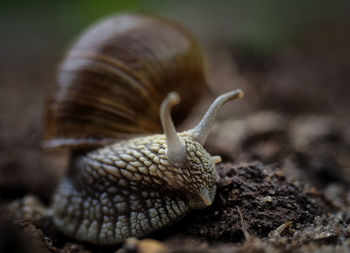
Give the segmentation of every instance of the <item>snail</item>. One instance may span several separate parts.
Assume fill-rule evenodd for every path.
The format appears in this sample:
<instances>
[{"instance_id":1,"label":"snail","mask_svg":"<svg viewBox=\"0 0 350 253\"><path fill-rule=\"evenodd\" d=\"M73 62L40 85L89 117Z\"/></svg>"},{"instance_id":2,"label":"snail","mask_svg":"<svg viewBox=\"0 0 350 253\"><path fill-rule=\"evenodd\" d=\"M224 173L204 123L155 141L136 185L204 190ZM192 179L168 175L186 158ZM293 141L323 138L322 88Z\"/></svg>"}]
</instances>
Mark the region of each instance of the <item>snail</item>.
<instances>
[{"instance_id":1,"label":"snail","mask_svg":"<svg viewBox=\"0 0 350 253\"><path fill-rule=\"evenodd\" d=\"M203 147L218 112L227 101L244 96L241 90L235 90L221 95L212 104L198 125L190 130L177 133L175 127L184 117L198 99L206 84L202 55L197 43L188 32L178 25L164 19L138 14L126 14L110 18L94 26L81 36L71 49L61 66L56 87L49 99L44 146L48 148L68 148L73 150L68 172L61 180L52 199L51 208L55 226L66 235L77 240L103 245L118 244L128 237L143 237L180 219L193 209L201 209L212 204L216 191L215 183L217 178L215 164L221 161L220 156L211 156ZM170 111L174 111L173 118Z\"/></svg>"}]
</instances>

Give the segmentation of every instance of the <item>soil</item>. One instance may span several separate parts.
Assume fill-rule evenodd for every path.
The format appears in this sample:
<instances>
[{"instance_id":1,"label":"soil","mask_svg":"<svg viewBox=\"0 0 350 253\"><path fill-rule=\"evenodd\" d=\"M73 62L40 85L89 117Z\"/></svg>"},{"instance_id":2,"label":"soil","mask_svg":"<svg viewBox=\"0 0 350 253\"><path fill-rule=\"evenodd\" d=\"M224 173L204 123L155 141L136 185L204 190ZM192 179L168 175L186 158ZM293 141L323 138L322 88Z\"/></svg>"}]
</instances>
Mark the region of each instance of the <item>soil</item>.
<instances>
[{"instance_id":1,"label":"soil","mask_svg":"<svg viewBox=\"0 0 350 253\"><path fill-rule=\"evenodd\" d=\"M246 92L245 98L226 107L214 128L206 146L210 153L222 156L223 162L217 168L220 178L214 204L203 210L193 212L181 221L144 239L128 239L121 245L103 247L77 242L65 237L55 230L47 208L52 193L65 170L68 159L68 152L54 153L45 153L40 146L43 128L41 123L48 86L54 75L53 67L59 59L58 55L46 54L53 48L42 48L43 52L36 60L36 64L31 64L31 54L23 61L23 56L0 70L0 79L5 91L0 94L1 102L8 110L2 112L0 138L0 252L202 252L346 252L350 252L350 127L349 73L344 69L350 69L350 36L344 36L339 40L325 38L338 38L334 33L348 34L346 24L336 29L308 31L297 40L267 56L253 55L228 43L224 50L234 64L228 66L227 61L214 60L210 79L230 84L231 76L222 74L223 67L232 69L237 81L234 86L211 87L213 95L239 86ZM21 75L14 75L21 65L26 67L26 72Z\"/></svg>"}]
</instances>

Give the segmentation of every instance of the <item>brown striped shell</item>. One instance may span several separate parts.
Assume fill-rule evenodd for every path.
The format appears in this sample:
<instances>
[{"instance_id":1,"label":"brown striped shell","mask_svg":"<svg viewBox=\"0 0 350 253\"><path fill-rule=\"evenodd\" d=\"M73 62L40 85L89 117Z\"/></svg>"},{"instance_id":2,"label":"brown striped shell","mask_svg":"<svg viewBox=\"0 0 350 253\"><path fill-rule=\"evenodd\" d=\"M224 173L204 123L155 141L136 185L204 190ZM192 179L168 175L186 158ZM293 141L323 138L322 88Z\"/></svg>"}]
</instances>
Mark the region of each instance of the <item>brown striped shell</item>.
<instances>
[{"instance_id":1,"label":"brown striped shell","mask_svg":"<svg viewBox=\"0 0 350 253\"><path fill-rule=\"evenodd\" d=\"M199 46L189 33L180 26L164 19L138 14L125 14L109 18L91 27L79 38L68 53L59 70L56 87L49 99L46 115L46 130L44 142L44 146L50 148L66 146L73 148L90 147L103 145L121 138L142 134L162 132L159 115L159 108L162 101L171 90L179 93L182 99L181 104L175 108L173 117L176 124L181 122L198 100L206 85L204 74L203 58Z\"/></svg>"}]
</instances>

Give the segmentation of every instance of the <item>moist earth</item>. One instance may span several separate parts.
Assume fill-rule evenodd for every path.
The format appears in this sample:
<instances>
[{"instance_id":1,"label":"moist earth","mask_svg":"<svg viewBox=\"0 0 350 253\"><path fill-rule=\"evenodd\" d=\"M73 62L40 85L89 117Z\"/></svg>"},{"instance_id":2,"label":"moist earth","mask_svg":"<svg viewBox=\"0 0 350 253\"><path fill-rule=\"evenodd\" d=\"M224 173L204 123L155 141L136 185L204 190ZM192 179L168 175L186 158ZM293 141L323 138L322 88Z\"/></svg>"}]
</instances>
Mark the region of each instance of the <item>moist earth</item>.
<instances>
[{"instance_id":1,"label":"moist earth","mask_svg":"<svg viewBox=\"0 0 350 253\"><path fill-rule=\"evenodd\" d=\"M193 211L181 221L145 239L128 239L121 245L102 247L74 241L62 235L54 228L48 207L53 192L67 165L70 156L65 152L45 153L40 145L43 130L41 123L49 81L54 75L52 70L45 71L45 67L58 63L58 56L42 53L33 62L30 55L6 64L7 69L0 68L0 80L5 87L0 94L1 104L10 109L3 112L0 128L0 252L211 252L350 252L350 132L348 127L350 122L349 77L349 54L350 36L343 36L341 40L329 40L337 31L347 35L348 22L334 30L310 30L289 45L268 55L260 56L252 51L248 53L237 46L228 45L224 55L231 55L235 65L228 65L219 59L213 60L211 82L224 84L219 88L211 87L214 97L223 91L241 88L246 92L245 98L225 107L209 138L206 148L211 154L221 155L224 161L217 168L220 177L215 200L211 206L203 210ZM232 68L239 81L232 86L232 79L223 77L222 70ZM9 76L12 72L17 74L19 69L25 69L22 75ZM51 53L59 50L50 48Z\"/></svg>"}]
</instances>

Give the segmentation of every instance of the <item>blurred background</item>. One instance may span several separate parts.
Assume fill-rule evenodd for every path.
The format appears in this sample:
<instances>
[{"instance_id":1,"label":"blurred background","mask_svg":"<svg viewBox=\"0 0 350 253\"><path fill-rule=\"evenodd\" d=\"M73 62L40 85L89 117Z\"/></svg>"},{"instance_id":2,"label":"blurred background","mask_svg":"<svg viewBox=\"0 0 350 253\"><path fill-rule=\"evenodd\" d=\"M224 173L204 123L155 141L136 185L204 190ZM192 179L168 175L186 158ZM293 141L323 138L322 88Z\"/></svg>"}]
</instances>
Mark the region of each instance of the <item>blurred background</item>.
<instances>
[{"instance_id":1,"label":"blurred background","mask_svg":"<svg viewBox=\"0 0 350 253\"><path fill-rule=\"evenodd\" d=\"M246 93L244 99L225 106L207 144L208 152L215 154L220 154L225 162L246 162L257 161L267 164L276 164L289 179L295 178L301 180L306 186L315 187L339 207L350 207L350 100L350 0L326 1L319 0L297 1L260 0L242 1L216 1L206 0L196 1L114 0L92 1L6 1L0 2L0 216L2 205L9 205L14 220L23 218L20 206L24 206L24 212L32 212L28 205L40 210L41 205L30 197L24 198L29 193L35 194L47 205L53 191L67 164L67 152L44 152L41 146L44 110L48 91L55 81L57 68L71 44L87 27L106 16L126 12L143 12L169 18L185 26L197 39L205 52L208 63L208 79L212 97L229 90L240 88ZM0 224L0 252L24 252L12 227L5 222ZM49 235L46 222L41 222L45 236ZM29 221L19 221L16 226L28 227Z\"/></svg>"},{"instance_id":2,"label":"blurred background","mask_svg":"<svg viewBox=\"0 0 350 253\"><path fill-rule=\"evenodd\" d=\"M350 140L350 134L346 127L349 122L350 99L350 31L350 0L322 1L318 0L300 1L262 1L258 0L246 1L180 1L112 0L98 1L86 0L79 1L2 1L0 5L0 138L0 198L4 200L22 196L28 192L34 193L47 201L57 181L65 160L57 156L50 156L42 151L41 145L43 110L48 89L55 79L56 70L67 49L78 35L91 24L109 15L124 12L144 12L170 18L187 27L195 36L203 47L208 59L208 78L214 95L231 89L241 87L247 95L238 106L232 105L228 111L239 119L248 118L258 112L273 112L284 118L296 118L301 115L323 115L333 134L333 127L341 129L340 140ZM253 153L254 139L243 144L244 152ZM341 157L340 163L349 166L346 152ZM268 156L267 162L276 161L276 156ZM264 160L259 154L259 152L251 157ZM318 124L311 120L312 128L317 128ZM213 145L215 150L220 150L220 145ZM270 145L268 150L263 152L273 152ZM306 121L298 118L302 124ZM236 142L231 142L232 148ZM235 149L237 153L243 151ZM229 153L226 158L231 159Z\"/></svg>"}]
</instances>

